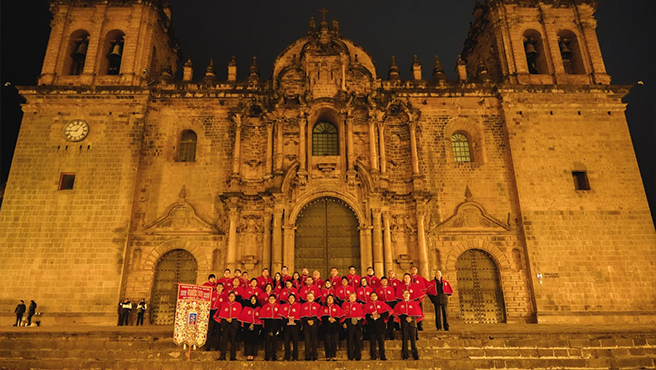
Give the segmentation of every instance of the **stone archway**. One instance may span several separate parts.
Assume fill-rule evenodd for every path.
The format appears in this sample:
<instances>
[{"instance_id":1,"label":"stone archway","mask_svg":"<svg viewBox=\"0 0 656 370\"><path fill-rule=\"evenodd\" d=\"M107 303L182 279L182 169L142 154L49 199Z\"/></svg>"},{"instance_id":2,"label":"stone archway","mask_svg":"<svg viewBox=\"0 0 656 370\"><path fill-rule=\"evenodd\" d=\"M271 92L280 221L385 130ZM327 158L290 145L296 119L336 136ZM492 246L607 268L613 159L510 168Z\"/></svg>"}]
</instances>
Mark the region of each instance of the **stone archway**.
<instances>
[{"instance_id":1,"label":"stone archway","mask_svg":"<svg viewBox=\"0 0 656 370\"><path fill-rule=\"evenodd\" d=\"M358 219L355 214L346 203L336 198L322 197L307 204L301 211L296 220L296 232L294 254L295 265L297 269L307 267L310 271L319 270L324 277L328 275L331 267L336 267L343 273L347 272L349 266L353 265L357 267L361 266L361 251Z\"/></svg>"},{"instance_id":2,"label":"stone archway","mask_svg":"<svg viewBox=\"0 0 656 370\"><path fill-rule=\"evenodd\" d=\"M151 323L155 325L168 325L173 324L176 305L178 283L196 284L198 264L192 253L182 249L175 249L164 254L157 263L151 298Z\"/></svg>"},{"instance_id":3,"label":"stone archway","mask_svg":"<svg viewBox=\"0 0 656 370\"><path fill-rule=\"evenodd\" d=\"M505 322L505 307L498 269L493 257L481 249L469 249L462 253L458 258L455 266L456 270L461 318L466 323L498 323Z\"/></svg>"}]
</instances>

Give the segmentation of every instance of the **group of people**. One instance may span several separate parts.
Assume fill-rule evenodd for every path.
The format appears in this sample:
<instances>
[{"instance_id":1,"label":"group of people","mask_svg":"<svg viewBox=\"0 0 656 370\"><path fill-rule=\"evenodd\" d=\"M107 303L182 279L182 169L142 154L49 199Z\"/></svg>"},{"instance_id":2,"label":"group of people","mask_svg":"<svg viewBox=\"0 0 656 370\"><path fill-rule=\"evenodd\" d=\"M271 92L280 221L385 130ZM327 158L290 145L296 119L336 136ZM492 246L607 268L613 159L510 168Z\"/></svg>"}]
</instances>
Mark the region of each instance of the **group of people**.
<instances>
[{"instance_id":1,"label":"group of people","mask_svg":"<svg viewBox=\"0 0 656 370\"><path fill-rule=\"evenodd\" d=\"M264 343L265 360L277 361L277 341L284 341L284 360L299 360L298 342L302 338L305 343L304 359L311 362L318 359L317 349L319 336L323 341L326 361L336 361L339 337L346 337L347 355L349 360L361 360L363 336L370 340L370 359L386 360L385 338L394 339L395 329L400 329L402 338L402 359L419 358L416 342L423 318L422 302L427 295L435 307L437 329L449 330L446 313L446 308L452 288L438 270L434 279L428 280L418 274L415 266L399 280L393 271L382 277L375 276L373 267L369 267L365 276L357 276L355 266L350 266L348 274L341 277L337 268L332 268L328 278L322 279L319 271L314 271L311 276L307 268L289 275L288 268L284 266L272 278L268 269L263 269L261 276L249 279L247 272L225 270L221 279L211 274L203 285L213 287L211 311L206 350L220 350L219 360L225 360L229 346L231 360L236 360L236 344L239 336L244 343L244 351L247 361L254 361L260 341Z\"/></svg>"},{"instance_id":2,"label":"group of people","mask_svg":"<svg viewBox=\"0 0 656 370\"><path fill-rule=\"evenodd\" d=\"M34 300L31 300L29 307L26 306L23 300L20 301L16 308L15 307L16 321L13 326L22 326L23 316L27 310L27 322L25 326L31 326L32 317L36 314L37 305ZM38 320L36 324L39 324Z\"/></svg>"},{"instance_id":3,"label":"group of people","mask_svg":"<svg viewBox=\"0 0 656 370\"><path fill-rule=\"evenodd\" d=\"M132 304L129 298L124 298L124 300L118 304L118 326L128 325L129 319L130 314L132 309ZM143 297L137 305L137 317L136 326L143 325L144 317L145 313L147 309L147 303Z\"/></svg>"}]
</instances>

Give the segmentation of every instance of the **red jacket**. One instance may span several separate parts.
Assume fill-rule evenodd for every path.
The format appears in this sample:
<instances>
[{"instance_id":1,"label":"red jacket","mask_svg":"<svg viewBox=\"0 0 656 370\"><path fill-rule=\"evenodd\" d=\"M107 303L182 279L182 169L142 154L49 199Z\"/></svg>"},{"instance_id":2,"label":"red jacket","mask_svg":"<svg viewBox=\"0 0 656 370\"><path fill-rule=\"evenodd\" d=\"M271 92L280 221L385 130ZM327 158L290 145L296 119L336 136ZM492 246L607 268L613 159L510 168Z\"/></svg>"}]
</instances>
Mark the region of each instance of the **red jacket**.
<instances>
[{"instance_id":1,"label":"red jacket","mask_svg":"<svg viewBox=\"0 0 656 370\"><path fill-rule=\"evenodd\" d=\"M414 283L418 284L421 288L423 290L425 290L428 284L428 281L423 276L419 275L411 275L411 281Z\"/></svg>"},{"instance_id":2,"label":"red jacket","mask_svg":"<svg viewBox=\"0 0 656 370\"><path fill-rule=\"evenodd\" d=\"M287 303L282 305L279 312L279 316L285 319L289 319L290 317L296 320L300 321L302 308L301 304L297 301L293 304Z\"/></svg>"},{"instance_id":3,"label":"red jacket","mask_svg":"<svg viewBox=\"0 0 656 370\"><path fill-rule=\"evenodd\" d=\"M335 296L339 299L343 301L347 301L350 294L350 293L355 292L355 288L349 285L345 286L340 286L335 289Z\"/></svg>"},{"instance_id":4,"label":"red jacket","mask_svg":"<svg viewBox=\"0 0 656 370\"><path fill-rule=\"evenodd\" d=\"M251 307L244 307L239 315L238 320L242 322L242 326L251 324L258 325L262 325L259 315L260 307L253 308Z\"/></svg>"},{"instance_id":5,"label":"red jacket","mask_svg":"<svg viewBox=\"0 0 656 370\"><path fill-rule=\"evenodd\" d=\"M366 315L371 315L375 312L381 315L387 312L389 314L384 318L386 323L391 315L392 317L393 312L392 308L388 305L382 301L378 300L379 301L366 303L364 306L364 310Z\"/></svg>"},{"instance_id":6,"label":"red jacket","mask_svg":"<svg viewBox=\"0 0 656 370\"><path fill-rule=\"evenodd\" d=\"M258 298L258 302L260 306L264 306L264 305L268 304L268 298L270 295L274 295L276 294L272 291L269 293L263 291L259 293Z\"/></svg>"},{"instance_id":7,"label":"red jacket","mask_svg":"<svg viewBox=\"0 0 656 370\"><path fill-rule=\"evenodd\" d=\"M363 286L356 288L357 300L362 303L369 302L370 299L369 296L374 290L371 286L361 287Z\"/></svg>"},{"instance_id":8,"label":"red jacket","mask_svg":"<svg viewBox=\"0 0 656 370\"><path fill-rule=\"evenodd\" d=\"M355 288L359 287L361 278L360 276L356 274L352 275L351 274L347 274L346 276L349 282L349 285Z\"/></svg>"},{"instance_id":9,"label":"red jacket","mask_svg":"<svg viewBox=\"0 0 656 370\"><path fill-rule=\"evenodd\" d=\"M287 302L290 294L294 294L297 298L298 301L299 296L298 291L296 288L292 287L291 289L284 288L280 291L279 296L280 301L283 302Z\"/></svg>"},{"instance_id":10,"label":"red jacket","mask_svg":"<svg viewBox=\"0 0 656 370\"><path fill-rule=\"evenodd\" d=\"M270 304L272 303L267 303L261 307L260 310L260 318L261 320L268 319L278 319L280 318L279 313L280 309L280 305L278 303Z\"/></svg>"},{"instance_id":11,"label":"red jacket","mask_svg":"<svg viewBox=\"0 0 656 370\"><path fill-rule=\"evenodd\" d=\"M397 300L402 301L403 299L402 292L405 290L409 290L410 294L410 300L419 300L424 297L424 293L419 284L413 283L406 285L403 283L396 289Z\"/></svg>"},{"instance_id":12,"label":"red jacket","mask_svg":"<svg viewBox=\"0 0 656 370\"><path fill-rule=\"evenodd\" d=\"M319 298L319 301L324 304L325 304L326 300L326 297L331 294L334 295L334 289L330 288L331 289L322 288L321 290L321 294Z\"/></svg>"},{"instance_id":13,"label":"red jacket","mask_svg":"<svg viewBox=\"0 0 656 370\"><path fill-rule=\"evenodd\" d=\"M271 284L273 288L273 280L270 276L266 277L260 276L261 277L257 277L258 287L263 291L265 291L265 288L267 284Z\"/></svg>"},{"instance_id":14,"label":"red jacket","mask_svg":"<svg viewBox=\"0 0 656 370\"><path fill-rule=\"evenodd\" d=\"M332 317L338 319L342 318L345 315L342 308L337 304L331 304L333 305L329 305L323 306L322 311L322 317Z\"/></svg>"},{"instance_id":15,"label":"red jacket","mask_svg":"<svg viewBox=\"0 0 656 370\"><path fill-rule=\"evenodd\" d=\"M396 278L388 278L389 282L389 285L393 287L396 292L397 287L401 285L402 283L402 281Z\"/></svg>"},{"instance_id":16,"label":"red jacket","mask_svg":"<svg viewBox=\"0 0 656 370\"><path fill-rule=\"evenodd\" d=\"M223 303L228 301L228 294L224 292L218 293L217 291L213 291L211 309L214 310L218 310Z\"/></svg>"},{"instance_id":17,"label":"red jacket","mask_svg":"<svg viewBox=\"0 0 656 370\"><path fill-rule=\"evenodd\" d=\"M421 321L424 317L418 302L410 300L411 301L401 301L394 307L393 312L396 317L395 321L400 322L400 316L408 316L417 318L417 322Z\"/></svg>"},{"instance_id":18,"label":"red jacket","mask_svg":"<svg viewBox=\"0 0 656 370\"><path fill-rule=\"evenodd\" d=\"M224 291L228 291L228 290L232 289L233 285L233 278L226 278L224 277L217 280L217 284L221 282L224 286Z\"/></svg>"},{"instance_id":19,"label":"red jacket","mask_svg":"<svg viewBox=\"0 0 656 370\"><path fill-rule=\"evenodd\" d=\"M314 302L307 302L301 305L301 317L306 318L316 318L320 317L321 313L321 306L319 303L312 301Z\"/></svg>"},{"instance_id":20,"label":"red jacket","mask_svg":"<svg viewBox=\"0 0 656 370\"><path fill-rule=\"evenodd\" d=\"M380 287L380 279L374 275L366 275L365 278L367 280L368 286L370 286L375 289L378 289L376 288Z\"/></svg>"},{"instance_id":21,"label":"red jacket","mask_svg":"<svg viewBox=\"0 0 656 370\"><path fill-rule=\"evenodd\" d=\"M344 317L341 321L345 321L345 319L356 318L365 319L365 314L364 309L362 304L358 302L352 302L348 301L343 304L342 308L344 312Z\"/></svg>"},{"instance_id":22,"label":"red jacket","mask_svg":"<svg viewBox=\"0 0 656 370\"><path fill-rule=\"evenodd\" d=\"M439 284L439 281L437 279L433 279L429 281L426 289L426 293L429 295L435 296L438 294L437 289L437 284ZM445 295L451 295L453 292L453 290L449 283L444 279L442 277L442 288Z\"/></svg>"},{"instance_id":23,"label":"red jacket","mask_svg":"<svg viewBox=\"0 0 656 370\"><path fill-rule=\"evenodd\" d=\"M253 287L249 285L249 286L245 287L241 287L237 289L238 295L247 300L251 298L251 296L255 295L259 300L259 297L262 292L258 287Z\"/></svg>"},{"instance_id":24,"label":"red jacket","mask_svg":"<svg viewBox=\"0 0 656 370\"><path fill-rule=\"evenodd\" d=\"M397 302L396 293L394 289L394 288L390 286L384 287L380 286L376 291L378 295L379 300L385 302Z\"/></svg>"},{"instance_id":25,"label":"red jacket","mask_svg":"<svg viewBox=\"0 0 656 370\"><path fill-rule=\"evenodd\" d=\"M314 283L314 285L320 288L320 290L323 286L325 282L324 280L319 278L319 279L314 280L314 278L313 277Z\"/></svg>"},{"instance_id":26,"label":"red jacket","mask_svg":"<svg viewBox=\"0 0 656 370\"><path fill-rule=\"evenodd\" d=\"M334 276L332 276L327 280L330 280L332 284L333 287L337 287L342 285L341 284L342 277L338 275Z\"/></svg>"},{"instance_id":27,"label":"red jacket","mask_svg":"<svg viewBox=\"0 0 656 370\"><path fill-rule=\"evenodd\" d=\"M241 304L235 301L231 302L227 301L222 304L220 308L216 313L214 317L215 320L220 322L222 318L223 319L227 319L229 318L234 319L238 319L241 312L242 308Z\"/></svg>"},{"instance_id":28,"label":"red jacket","mask_svg":"<svg viewBox=\"0 0 656 370\"><path fill-rule=\"evenodd\" d=\"M317 300L321 297L321 292L319 288L315 285L304 285L299 291L300 298L305 301L307 301L307 295L311 290L313 293L316 301Z\"/></svg>"}]
</instances>

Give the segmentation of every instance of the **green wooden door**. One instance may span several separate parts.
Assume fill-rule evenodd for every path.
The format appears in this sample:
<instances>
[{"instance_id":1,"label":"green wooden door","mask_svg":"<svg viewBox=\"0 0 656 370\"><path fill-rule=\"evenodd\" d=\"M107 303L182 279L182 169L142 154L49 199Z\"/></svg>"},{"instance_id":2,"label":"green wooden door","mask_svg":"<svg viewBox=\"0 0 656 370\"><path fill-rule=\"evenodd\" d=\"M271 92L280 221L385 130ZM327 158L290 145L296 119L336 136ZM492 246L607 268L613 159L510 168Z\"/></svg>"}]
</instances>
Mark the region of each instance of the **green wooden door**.
<instances>
[{"instance_id":1,"label":"green wooden door","mask_svg":"<svg viewBox=\"0 0 656 370\"><path fill-rule=\"evenodd\" d=\"M195 284L197 277L197 263L192 254L184 250L178 249L169 252L163 255L157 265L151 300L151 323L157 325L169 325L174 323L174 319L177 299L178 283Z\"/></svg>"},{"instance_id":2,"label":"green wooden door","mask_svg":"<svg viewBox=\"0 0 656 370\"><path fill-rule=\"evenodd\" d=\"M457 274L457 288L462 318L465 323L499 323L505 321L505 310L503 296L496 264L492 258L484 251L472 249L465 252L459 257L456 264Z\"/></svg>"}]
</instances>

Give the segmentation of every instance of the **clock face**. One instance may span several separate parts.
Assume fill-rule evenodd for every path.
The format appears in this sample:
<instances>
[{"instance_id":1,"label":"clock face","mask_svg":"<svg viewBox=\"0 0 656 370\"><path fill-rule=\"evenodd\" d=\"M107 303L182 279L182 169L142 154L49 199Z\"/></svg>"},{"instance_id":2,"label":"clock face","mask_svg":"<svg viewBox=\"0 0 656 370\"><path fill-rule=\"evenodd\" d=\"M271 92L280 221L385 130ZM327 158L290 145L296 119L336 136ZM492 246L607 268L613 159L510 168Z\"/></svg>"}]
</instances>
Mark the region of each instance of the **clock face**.
<instances>
[{"instance_id":1,"label":"clock face","mask_svg":"<svg viewBox=\"0 0 656 370\"><path fill-rule=\"evenodd\" d=\"M73 120L65 125L63 133L65 138L70 141L76 142L85 139L89 132L89 124L82 120Z\"/></svg>"}]
</instances>

